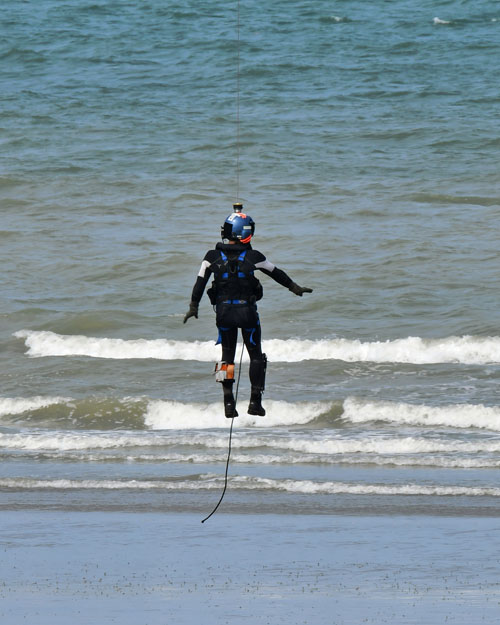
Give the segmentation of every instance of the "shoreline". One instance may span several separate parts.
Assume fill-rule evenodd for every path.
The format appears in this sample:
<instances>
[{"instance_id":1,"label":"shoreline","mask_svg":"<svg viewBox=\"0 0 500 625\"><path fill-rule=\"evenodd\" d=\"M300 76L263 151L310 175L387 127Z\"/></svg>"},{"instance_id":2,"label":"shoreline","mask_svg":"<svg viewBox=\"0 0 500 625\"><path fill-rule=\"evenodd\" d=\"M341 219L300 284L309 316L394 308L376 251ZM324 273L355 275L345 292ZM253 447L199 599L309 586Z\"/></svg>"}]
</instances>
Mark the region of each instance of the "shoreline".
<instances>
[{"instance_id":1,"label":"shoreline","mask_svg":"<svg viewBox=\"0 0 500 625\"><path fill-rule=\"evenodd\" d=\"M290 496L287 492L263 495L258 491L253 493L227 492L216 515L266 517L351 517L355 518L372 517L491 518L500 518L499 498L454 496L426 497L390 495L354 495L320 496L316 495ZM207 492L169 492L155 491L135 492L116 490L96 490L86 491L73 490L43 491L37 490L20 492L3 490L0 508L1 514L21 512L51 514L79 513L177 515L199 515L202 519L215 507L222 491L214 490Z\"/></svg>"}]
</instances>

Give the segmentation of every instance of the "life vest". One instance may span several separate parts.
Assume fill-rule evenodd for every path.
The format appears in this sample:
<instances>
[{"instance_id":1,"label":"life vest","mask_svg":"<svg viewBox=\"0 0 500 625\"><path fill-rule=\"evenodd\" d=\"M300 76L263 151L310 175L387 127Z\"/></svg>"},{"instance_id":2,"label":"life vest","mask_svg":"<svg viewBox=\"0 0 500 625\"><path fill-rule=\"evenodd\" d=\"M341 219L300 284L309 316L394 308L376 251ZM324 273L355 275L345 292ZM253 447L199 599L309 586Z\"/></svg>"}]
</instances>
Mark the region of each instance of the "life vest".
<instances>
[{"instance_id":1,"label":"life vest","mask_svg":"<svg viewBox=\"0 0 500 625\"><path fill-rule=\"evenodd\" d=\"M234 304L252 304L261 299L263 295L262 285L254 275L255 266L246 258L247 250L243 250L237 258L230 258L222 251L220 251L220 259L212 264L212 269L214 276L214 280L211 287L207 292L211 302L214 305L221 303Z\"/></svg>"}]
</instances>

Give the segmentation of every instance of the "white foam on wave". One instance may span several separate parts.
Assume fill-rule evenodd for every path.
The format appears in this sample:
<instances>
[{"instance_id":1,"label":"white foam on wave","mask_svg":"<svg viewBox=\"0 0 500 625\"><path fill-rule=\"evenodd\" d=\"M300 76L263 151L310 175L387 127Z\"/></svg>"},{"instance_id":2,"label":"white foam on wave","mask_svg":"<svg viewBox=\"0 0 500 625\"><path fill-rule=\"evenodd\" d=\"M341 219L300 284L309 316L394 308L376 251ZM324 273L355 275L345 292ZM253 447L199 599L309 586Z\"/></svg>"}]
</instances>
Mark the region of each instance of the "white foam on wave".
<instances>
[{"instance_id":1,"label":"white foam on wave","mask_svg":"<svg viewBox=\"0 0 500 625\"><path fill-rule=\"evenodd\" d=\"M493 458L470 458L442 456L433 455L404 456L392 456L366 457L360 456L354 457L350 457L342 464L369 465L399 467L430 467L452 469L478 469L489 468L491 469L500 467L500 460Z\"/></svg>"},{"instance_id":2,"label":"white foam on wave","mask_svg":"<svg viewBox=\"0 0 500 625\"><path fill-rule=\"evenodd\" d=\"M376 454L454 452L472 453L481 452L495 453L500 451L500 445L495 442L466 442L413 437L347 437L335 429L330 429L319 437L311 431L307 437L300 437L296 431L291 437L286 428L311 424L322 416L331 415L336 401L296 402L266 400L267 416L261 417L245 414L246 402L240 402L236 426L241 430L261 429L263 436L251 436L248 431L240 439L242 447L265 447L310 454L372 453ZM148 431L82 431L60 430L54 432L32 429L22 433L0 433L0 446L36 450L115 448L134 446L183 445L198 444L208 447L226 447L225 436L206 430L226 430L230 422L224 417L221 402L207 403L193 403L170 400L151 400L145 404L144 424ZM428 405L386 401L374 401L349 396L343 403L342 421L353 424L381 422L397 426L441 427L466 429L477 428L500 432L500 406L486 406L479 404ZM75 400L61 397L34 397L30 398L0 398L0 416L20 414L63 403L71 406Z\"/></svg>"},{"instance_id":3,"label":"white foam on wave","mask_svg":"<svg viewBox=\"0 0 500 625\"><path fill-rule=\"evenodd\" d=\"M165 444L165 440L139 433L122 433L108 432L104 433L92 432L54 432L43 430L18 433L0 433L0 448L10 450L41 451L61 451L103 449L120 449L130 447L154 446Z\"/></svg>"},{"instance_id":4,"label":"white foam on wave","mask_svg":"<svg viewBox=\"0 0 500 625\"><path fill-rule=\"evenodd\" d=\"M231 463L253 465L305 465L374 465L384 467L431 467L461 469L500 468L500 461L495 457L484 457L480 458L440 456L435 453L428 455L396 455L350 454L339 456L288 453L262 454L252 452L240 453L234 451L231 455ZM103 462L152 463L199 464L203 465L225 463L227 456L227 448L223 452L199 453L188 452L184 453L132 454L90 453L82 452L76 453L60 452L44 453L44 458L77 462L89 462L96 463Z\"/></svg>"},{"instance_id":5,"label":"white foam on wave","mask_svg":"<svg viewBox=\"0 0 500 625\"><path fill-rule=\"evenodd\" d=\"M451 24L451 21L443 20L438 17L434 17L433 19L433 23L436 25L447 25Z\"/></svg>"},{"instance_id":6,"label":"white foam on wave","mask_svg":"<svg viewBox=\"0 0 500 625\"><path fill-rule=\"evenodd\" d=\"M374 421L380 421L398 425L431 426L441 426L455 428L479 428L500 431L500 406L489 407L482 405L458 404L439 406L418 405L399 402L369 401L353 398L349 398L344 401L343 418L353 423L364 423Z\"/></svg>"},{"instance_id":7,"label":"white foam on wave","mask_svg":"<svg viewBox=\"0 0 500 625\"><path fill-rule=\"evenodd\" d=\"M416 437L385 437L343 438L332 438L324 434L321 439L286 437L274 438L245 437L235 443L235 447L243 448L258 447L266 447L319 456L325 455L330 456L363 454L366 459L370 455L389 455L393 457L399 455L430 454L434 453L451 454L468 454L485 453L496 454L500 452L500 440L494 441L481 440L473 442L450 439L445 440Z\"/></svg>"},{"instance_id":8,"label":"white foam on wave","mask_svg":"<svg viewBox=\"0 0 500 625\"><path fill-rule=\"evenodd\" d=\"M358 340L338 339L305 340L295 339L274 339L263 341L263 348L272 362L300 362L306 360L340 360L348 362L391 362L421 364L445 363L484 364L500 362L500 337L461 336L438 339L427 339L419 337L412 337L383 341L363 342ZM15 337L24 339L28 349L27 354L32 357L63 356L83 356L114 359L150 358L164 360L189 360L212 362L219 358L220 350L213 341L195 342L160 339L149 340L143 339L130 340L67 335L60 335L52 332L22 330L15 333ZM245 353L244 360L248 358Z\"/></svg>"},{"instance_id":9,"label":"white foam on wave","mask_svg":"<svg viewBox=\"0 0 500 625\"><path fill-rule=\"evenodd\" d=\"M292 494L315 495L319 494L330 495L370 495L397 496L500 497L500 488L483 486L472 487L455 485L451 486L420 484L377 484L334 482L330 481L320 482L309 480L275 479L250 476L235 476L228 479L229 488L233 490L256 490L272 492L284 492ZM223 483L223 478L209 473L180 479L162 480L88 480L13 478L0 478L0 488L20 490L40 489L55 490L79 489L94 490L117 490L121 489L136 490L208 490L219 489Z\"/></svg>"},{"instance_id":10,"label":"white foam on wave","mask_svg":"<svg viewBox=\"0 0 500 625\"><path fill-rule=\"evenodd\" d=\"M71 399L62 397L48 397L37 396L29 398L12 398L0 397L0 416L5 416L10 415L21 414L25 412L32 411L47 407L52 405L64 403L71 401Z\"/></svg>"},{"instance_id":11,"label":"white foam on wave","mask_svg":"<svg viewBox=\"0 0 500 625\"><path fill-rule=\"evenodd\" d=\"M22 330L15 333L14 337L24 339L28 350L27 355L34 357L61 356L87 356L96 358L119 359L137 359L184 360L213 361L217 359L220 351L215 345L214 341L202 342L196 341L192 342L161 339L150 340L142 339L129 340L119 339L90 337L79 335L62 335L48 331L34 331Z\"/></svg>"},{"instance_id":12,"label":"white foam on wave","mask_svg":"<svg viewBox=\"0 0 500 625\"><path fill-rule=\"evenodd\" d=\"M199 488L196 480L155 481L145 480L85 480L53 479L13 478L0 478L0 488L11 489L37 489L62 490L75 489L96 490L100 489L107 490L129 489L138 490L150 490L154 489L173 490L191 490ZM203 488L206 489L218 488L219 484L214 481L204 483Z\"/></svg>"},{"instance_id":13,"label":"white foam on wave","mask_svg":"<svg viewBox=\"0 0 500 625\"><path fill-rule=\"evenodd\" d=\"M326 434L326 440L276 436L272 432L261 436L249 435L249 431L240 431L233 441L232 462L239 464L264 465L281 464L322 464L333 465L340 464L353 465L368 464L380 466L419 466L449 468L496 468L500 466L500 441L481 438L471 442L453 439L441 440L412 437L382 437L333 439ZM227 435L219 435L206 431L164 433L150 432L123 434L114 433L88 434L80 435L71 433L52 435L40 432L36 435L0 434L0 450L3 455L13 453L18 457L36 454L45 458L77 462L101 462L204 464L224 462L227 456Z\"/></svg>"},{"instance_id":14,"label":"white foam on wave","mask_svg":"<svg viewBox=\"0 0 500 625\"><path fill-rule=\"evenodd\" d=\"M415 496L483 496L500 497L500 488L494 487L479 487L451 486L416 484L404 484L400 485L333 482L319 482L308 480L294 480L288 479L280 480L257 477L237 476L230 479L230 486L237 485L241 488L253 490L257 489L282 491L301 494L326 494L330 495L341 494L366 495L392 495Z\"/></svg>"},{"instance_id":15,"label":"white foam on wave","mask_svg":"<svg viewBox=\"0 0 500 625\"><path fill-rule=\"evenodd\" d=\"M129 450L135 449L137 454L143 453L143 450L155 450L177 446L198 446L213 449L227 449L227 435L219 435L195 431L183 433L140 431L63 431L31 430L21 432L10 433L0 432L0 449L18 451L61 454L68 452L74 452L81 453L90 458L89 452L111 451L119 453L122 458L131 453ZM99 458L100 454L94 457Z\"/></svg>"},{"instance_id":16,"label":"white foam on wave","mask_svg":"<svg viewBox=\"0 0 500 625\"><path fill-rule=\"evenodd\" d=\"M145 418L145 425L153 430L186 429L203 429L227 427L229 422L222 414L222 402L201 404L194 404L163 400L157 400L149 403ZM266 410L266 417L253 416L245 414L246 405L242 403L239 409L240 415L237 419L237 427L251 427L264 428L306 424L328 411L332 406L332 402L305 402L291 403L283 401L266 400L265 404Z\"/></svg>"}]
</instances>

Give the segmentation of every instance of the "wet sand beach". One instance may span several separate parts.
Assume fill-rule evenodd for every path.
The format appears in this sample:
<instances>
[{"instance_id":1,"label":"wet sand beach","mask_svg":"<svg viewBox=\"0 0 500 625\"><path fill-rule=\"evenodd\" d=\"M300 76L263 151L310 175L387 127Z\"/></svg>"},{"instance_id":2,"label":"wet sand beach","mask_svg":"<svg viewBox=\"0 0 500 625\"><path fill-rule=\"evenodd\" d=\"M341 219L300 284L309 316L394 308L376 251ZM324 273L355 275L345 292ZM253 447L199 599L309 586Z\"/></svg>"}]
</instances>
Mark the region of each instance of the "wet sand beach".
<instances>
[{"instance_id":1,"label":"wet sand beach","mask_svg":"<svg viewBox=\"0 0 500 625\"><path fill-rule=\"evenodd\" d=\"M377 516L239 515L219 513L202 526L197 514L152 514L113 512L6 512L2 513L3 526L1 546L0 617L2 624L65 625L107 624L136 625L194 624L217 625L225 623L339 625L414 623L419 625L497 623L500 611L499 530L498 519L419 516Z\"/></svg>"}]
</instances>

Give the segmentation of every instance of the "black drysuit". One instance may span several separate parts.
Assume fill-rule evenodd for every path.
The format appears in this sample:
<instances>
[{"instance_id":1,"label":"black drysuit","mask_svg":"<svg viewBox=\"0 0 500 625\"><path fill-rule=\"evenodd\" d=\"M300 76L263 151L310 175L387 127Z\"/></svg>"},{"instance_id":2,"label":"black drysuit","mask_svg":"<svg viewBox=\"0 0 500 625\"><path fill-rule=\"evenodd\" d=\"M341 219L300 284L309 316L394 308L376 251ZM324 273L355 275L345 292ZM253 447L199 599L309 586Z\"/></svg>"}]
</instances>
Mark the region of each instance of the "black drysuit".
<instances>
[{"instance_id":1,"label":"black drysuit","mask_svg":"<svg viewBox=\"0 0 500 625\"><path fill-rule=\"evenodd\" d=\"M197 306L201 299L210 276L214 277L212 288L208 291L211 301L216 306L216 323L219 330L219 341L222 345L222 361L232 364L234 362L238 331L241 327L244 342L250 356L250 380L253 391L262 392L264 386L265 368L265 357L262 353L261 344L261 330L256 301L262 297L262 288L254 273L257 269L268 275L281 285L287 288L294 284L291 278L283 271L267 260L261 252L252 249L251 245L237 242L233 244L218 243L215 249L209 250L204 257L192 293L191 302Z\"/></svg>"}]
</instances>

